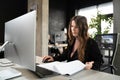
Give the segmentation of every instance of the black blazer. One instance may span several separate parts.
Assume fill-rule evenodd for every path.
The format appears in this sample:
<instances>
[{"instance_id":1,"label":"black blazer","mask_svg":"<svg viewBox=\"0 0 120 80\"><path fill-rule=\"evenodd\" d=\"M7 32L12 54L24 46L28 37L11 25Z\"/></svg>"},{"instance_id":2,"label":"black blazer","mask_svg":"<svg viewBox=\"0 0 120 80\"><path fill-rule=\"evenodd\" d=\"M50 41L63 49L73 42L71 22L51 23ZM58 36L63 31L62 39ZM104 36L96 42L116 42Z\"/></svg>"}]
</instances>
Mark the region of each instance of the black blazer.
<instances>
[{"instance_id":1,"label":"black blazer","mask_svg":"<svg viewBox=\"0 0 120 80\"><path fill-rule=\"evenodd\" d=\"M103 62L102 54L101 53L96 42L96 41L91 38L89 38L86 45L85 54L83 63L90 62L90 61L94 61L94 63L92 69L98 70L99 68L100 70L100 67ZM70 61L77 60L78 59L78 55L77 51L75 52L72 58L70 56L73 49L74 43L75 45L75 39L73 43L70 47L69 43L68 46L66 50L61 54L58 56L53 57L55 61L64 61L65 60Z\"/></svg>"}]
</instances>

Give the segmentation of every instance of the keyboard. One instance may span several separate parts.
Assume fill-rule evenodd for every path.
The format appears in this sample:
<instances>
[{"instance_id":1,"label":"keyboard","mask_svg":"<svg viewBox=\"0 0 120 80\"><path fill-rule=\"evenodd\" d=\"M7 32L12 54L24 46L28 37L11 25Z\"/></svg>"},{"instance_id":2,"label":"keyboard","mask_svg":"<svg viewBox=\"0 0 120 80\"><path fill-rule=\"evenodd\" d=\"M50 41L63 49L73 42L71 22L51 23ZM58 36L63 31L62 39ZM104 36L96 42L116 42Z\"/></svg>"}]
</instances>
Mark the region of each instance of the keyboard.
<instances>
[{"instance_id":1,"label":"keyboard","mask_svg":"<svg viewBox=\"0 0 120 80\"><path fill-rule=\"evenodd\" d=\"M14 78L22 75L23 74L19 71L13 68L7 68L9 69L1 70L0 73L0 80L4 80Z\"/></svg>"}]
</instances>

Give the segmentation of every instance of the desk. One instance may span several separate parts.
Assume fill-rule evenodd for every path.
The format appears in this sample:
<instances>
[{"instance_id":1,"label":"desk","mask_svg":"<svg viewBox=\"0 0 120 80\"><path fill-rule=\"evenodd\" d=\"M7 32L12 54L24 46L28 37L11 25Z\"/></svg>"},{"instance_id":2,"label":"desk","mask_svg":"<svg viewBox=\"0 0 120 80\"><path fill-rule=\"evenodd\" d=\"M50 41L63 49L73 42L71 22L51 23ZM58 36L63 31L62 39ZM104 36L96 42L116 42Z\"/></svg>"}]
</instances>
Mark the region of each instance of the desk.
<instances>
[{"instance_id":1,"label":"desk","mask_svg":"<svg viewBox=\"0 0 120 80\"><path fill-rule=\"evenodd\" d=\"M12 80L39 80L37 79L42 80L120 80L120 76L110 74L106 73L93 70L84 70L77 73L71 76L67 76L57 75L51 75L47 77L44 78L40 78L33 73L33 72L27 69L26 69L23 67L16 64L12 66L9 66L16 69L17 69L17 70L22 72L22 76L11 79ZM0 67L0 70L6 69L9 67Z\"/></svg>"},{"instance_id":2,"label":"desk","mask_svg":"<svg viewBox=\"0 0 120 80\"><path fill-rule=\"evenodd\" d=\"M85 70L81 71L71 76L61 76L61 75L49 77L47 78L43 78L43 80L120 80L120 76L110 74L106 73L93 70Z\"/></svg>"},{"instance_id":3,"label":"desk","mask_svg":"<svg viewBox=\"0 0 120 80\"><path fill-rule=\"evenodd\" d=\"M61 47L67 47L67 44L60 44L52 45L54 44L49 44L48 46L49 48L54 47L60 48Z\"/></svg>"},{"instance_id":4,"label":"desk","mask_svg":"<svg viewBox=\"0 0 120 80\"><path fill-rule=\"evenodd\" d=\"M52 45L54 44L49 44L48 47L49 49L53 48L54 49L58 49L61 54L66 48L68 44L60 44ZM51 50L48 51L51 53ZM55 52L54 51L54 53L55 53Z\"/></svg>"}]
</instances>

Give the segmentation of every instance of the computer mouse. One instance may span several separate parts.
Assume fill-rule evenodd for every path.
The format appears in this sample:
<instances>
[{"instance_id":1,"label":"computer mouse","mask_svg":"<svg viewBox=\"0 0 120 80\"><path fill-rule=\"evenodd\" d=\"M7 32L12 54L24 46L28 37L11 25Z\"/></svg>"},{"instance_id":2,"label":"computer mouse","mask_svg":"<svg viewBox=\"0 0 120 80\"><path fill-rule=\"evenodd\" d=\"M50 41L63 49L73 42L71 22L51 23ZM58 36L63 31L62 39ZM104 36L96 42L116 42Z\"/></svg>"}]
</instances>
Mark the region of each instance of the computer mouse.
<instances>
[{"instance_id":1,"label":"computer mouse","mask_svg":"<svg viewBox=\"0 0 120 80\"><path fill-rule=\"evenodd\" d=\"M46 63L52 62L47 60L51 59L49 58L46 59L41 62Z\"/></svg>"}]
</instances>

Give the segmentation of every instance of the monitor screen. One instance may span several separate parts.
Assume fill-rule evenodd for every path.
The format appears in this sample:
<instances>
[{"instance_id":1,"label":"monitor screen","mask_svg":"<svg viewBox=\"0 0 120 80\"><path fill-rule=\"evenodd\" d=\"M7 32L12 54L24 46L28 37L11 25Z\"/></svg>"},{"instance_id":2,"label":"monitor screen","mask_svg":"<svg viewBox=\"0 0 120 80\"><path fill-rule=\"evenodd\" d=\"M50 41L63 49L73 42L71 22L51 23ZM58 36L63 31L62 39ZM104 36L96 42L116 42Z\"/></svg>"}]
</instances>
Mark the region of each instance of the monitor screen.
<instances>
[{"instance_id":1,"label":"monitor screen","mask_svg":"<svg viewBox=\"0 0 120 80\"><path fill-rule=\"evenodd\" d=\"M117 34L115 33L113 34L100 34L96 36L95 40L97 41L98 45L100 48L101 49L113 49L116 42L115 42L117 38L116 37Z\"/></svg>"},{"instance_id":2,"label":"monitor screen","mask_svg":"<svg viewBox=\"0 0 120 80\"><path fill-rule=\"evenodd\" d=\"M102 43L113 44L113 35L103 35L101 41Z\"/></svg>"},{"instance_id":3,"label":"monitor screen","mask_svg":"<svg viewBox=\"0 0 120 80\"><path fill-rule=\"evenodd\" d=\"M5 42L7 41L11 42L9 44L5 46L5 58L6 58L14 62L15 63L19 64L33 71L35 71L36 66L35 65L35 58L36 48L35 50L36 44L36 11L32 11L30 12L25 14L12 20L5 22Z\"/></svg>"},{"instance_id":4,"label":"monitor screen","mask_svg":"<svg viewBox=\"0 0 120 80\"><path fill-rule=\"evenodd\" d=\"M64 32L65 31L57 31L59 32L55 32L55 37L54 35L55 41L53 42L58 43L62 43L66 41L66 36Z\"/></svg>"}]
</instances>

